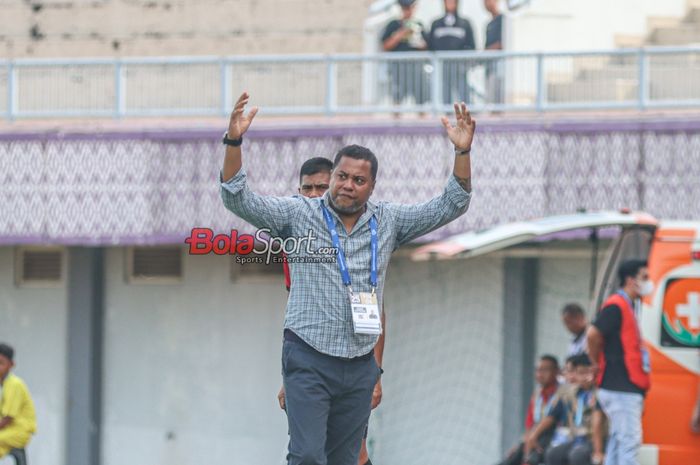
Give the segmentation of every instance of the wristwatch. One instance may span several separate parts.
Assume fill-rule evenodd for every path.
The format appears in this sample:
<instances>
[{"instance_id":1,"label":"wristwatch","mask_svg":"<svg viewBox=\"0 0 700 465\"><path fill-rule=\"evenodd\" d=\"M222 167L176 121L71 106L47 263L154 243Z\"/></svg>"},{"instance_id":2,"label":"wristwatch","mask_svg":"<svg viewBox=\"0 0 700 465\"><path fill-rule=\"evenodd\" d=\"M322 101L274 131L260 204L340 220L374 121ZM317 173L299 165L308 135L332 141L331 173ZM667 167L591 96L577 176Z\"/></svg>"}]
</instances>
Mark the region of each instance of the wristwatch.
<instances>
[{"instance_id":1,"label":"wristwatch","mask_svg":"<svg viewBox=\"0 0 700 465\"><path fill-rule=\"evenodd\" d=\"M229 139L228 136L228 132L226 132L223 137L222 142L225 145L236 147L238 147L242 144L243 138L242 140L242 136L237 139Z\"/></svg>"}]
</instances>

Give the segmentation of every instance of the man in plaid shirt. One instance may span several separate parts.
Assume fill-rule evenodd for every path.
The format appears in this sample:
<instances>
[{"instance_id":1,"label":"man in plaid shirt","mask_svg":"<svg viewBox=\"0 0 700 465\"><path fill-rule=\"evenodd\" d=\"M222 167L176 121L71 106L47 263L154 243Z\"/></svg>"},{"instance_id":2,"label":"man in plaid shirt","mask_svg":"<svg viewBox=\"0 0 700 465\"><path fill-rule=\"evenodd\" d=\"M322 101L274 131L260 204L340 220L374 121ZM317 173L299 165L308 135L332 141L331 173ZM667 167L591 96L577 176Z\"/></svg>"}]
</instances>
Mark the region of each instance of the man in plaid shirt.
<instances>
[{"instance_id":1,"label":"man in plaid shirt","mask_svg":"<svg viewBox=\"0 0 700 465\"><path fill-rule=\"evenodd\" d=\"M463 103L455 106L456 126L443 117L442 122L455 149L454 171L441 195L421 204L407 205L369 201L375 185L378 166L377 159L369 149L355 145L342 148L336 155L329 189L322 198L260 196L249 189L242 163L241 138L249 127L257 111L254 107L247 116L243 113L250 97L245 92L238 100L231 115L228 131L223 142L227 146L221 177L221 194L225 207L257 228L269 228L269 235L283 239L311 237L305 245L287 252L293 284L286 309L282 366L290 437L288 465L356 465L364 427L368 420L373 389L381 373L372 354L379 335L356 330L350 296L372 296L382 303L386 269L392 252L401 245L449 223L467 211L471 195L470 150L476 124ZM338 254L324 257L332 259L323 260L322 252L335 248Z\"/></svg>"}]
</instances>

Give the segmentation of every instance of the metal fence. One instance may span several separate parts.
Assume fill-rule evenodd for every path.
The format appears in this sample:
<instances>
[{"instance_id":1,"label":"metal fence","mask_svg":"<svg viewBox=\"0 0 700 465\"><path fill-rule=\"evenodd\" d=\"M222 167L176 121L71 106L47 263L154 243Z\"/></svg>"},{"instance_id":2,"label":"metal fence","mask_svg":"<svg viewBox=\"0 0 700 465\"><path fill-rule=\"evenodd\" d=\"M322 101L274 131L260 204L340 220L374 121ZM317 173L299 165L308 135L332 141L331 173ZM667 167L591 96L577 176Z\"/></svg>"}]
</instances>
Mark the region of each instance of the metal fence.
<instances>
[{"instance_id":1,"label":"metal fence","mask_svg":"<svg viewBox=\"0 0 700 465\"><path fill-rule=\"evenodd\" d=\"M108 59L22 60L0 61L0 111L8 119L50 117L215 116L228 114L235 98L241 91L248 90L267 114L325 114L427 112L437 113L450 111L450 101L461 100L469 102L474 111L538 111L589 109L636 109L682 107L700 107L700 47L657 47L603 51L552 52L486 52L386 53L371 55L303 55L232 57L173 57Z\"/></svg>"}]
</instances>

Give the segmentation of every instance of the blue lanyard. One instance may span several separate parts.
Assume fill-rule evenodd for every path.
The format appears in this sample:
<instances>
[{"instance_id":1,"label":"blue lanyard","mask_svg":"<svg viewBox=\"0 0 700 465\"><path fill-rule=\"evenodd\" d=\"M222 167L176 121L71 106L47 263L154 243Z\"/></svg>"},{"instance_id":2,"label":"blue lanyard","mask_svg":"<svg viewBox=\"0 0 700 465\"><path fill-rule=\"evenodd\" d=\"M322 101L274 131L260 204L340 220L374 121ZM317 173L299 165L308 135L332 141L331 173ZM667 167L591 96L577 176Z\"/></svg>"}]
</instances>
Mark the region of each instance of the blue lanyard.
<instances>
[{"instance_id":1,"label":"blue lanyard","mask_svg":"<svg viewBox=\"0 0 700 465\"><path fill-rule=\"evenodd\" d=\"M638 313L639 309L638 307L624 290L620 289L617 293L622 296L628 303L629 304L631 309L632 309L636 319L638 320L639 316Z\"/></svg>"},{"instance_id":2,"label":"blue lanyard","mask_svg":"<svg viewBox=\"0 0 700 465\"><path fill-rule=\"evenodd\" d=\"M575 419L575 426L579 428L582 424L584 411L586 402L588 398L588 392L583 392L578 394L577 399L577 407Z\"/></svg>"},{"instance_id":3,"label":"blue lanyard","mask_svg":"<svg viewBox=\"0 0 700 465\"><path fill-rule=\"evenodd\" d=\"M333 218L322 201L321 206L328 229L330 233L332 242L337 251L338 262L343 283L352 292L350 275L348 270L347 263L344 252L341 246L338 233ZM377 281L378 269L377 265L378 245L377 223L376 219L373 215L369 220L369 225L371 236L370 244L371 248L370 281L373 293L377 285Z\"/></svg>"},{"instance_id":4,"label":"blue lanyard","mask_svg":"<svg viewBox=\"0 0 700 465\"><path fill-rule=\"evenodd\" d=\"M635 306L631 298L630 297L624 290L620 289L618 292L628 303L633 310L635 309Z\"/></svg>"},{"instance_id":5,"label":"blue lanyard","mask_svg":"<svg viewBox=\"0 0 700 465\"><path fill-rule=\"evenodd\" d=\"M539 393L541 394L536 398L534 415L534 419L535 423L539 423L542 416L547 416L550 412L553 401L555 397L555 393L551 395L545 407L544 412L542 410L543 393Z\"/></svg>"}]
</instances>

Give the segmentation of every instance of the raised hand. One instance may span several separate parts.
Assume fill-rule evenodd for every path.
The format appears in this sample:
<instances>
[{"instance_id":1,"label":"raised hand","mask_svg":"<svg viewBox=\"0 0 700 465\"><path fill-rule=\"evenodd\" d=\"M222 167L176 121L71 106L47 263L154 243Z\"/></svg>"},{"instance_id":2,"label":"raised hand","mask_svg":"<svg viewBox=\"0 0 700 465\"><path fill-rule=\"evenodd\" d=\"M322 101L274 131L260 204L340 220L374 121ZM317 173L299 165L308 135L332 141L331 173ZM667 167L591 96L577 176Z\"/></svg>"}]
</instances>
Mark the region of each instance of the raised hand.
<instances>
[{"instance_id":1,"label":"raised hand","mask_svg":"<svg viewBox=\"0 0 700 465\"><path fill-rule=\"evenodd\" d=\"M460 104L455 103L454 108L456 120L456 125L452 125L447 117L442 117L441 120L450 140L454 145L456 150L470 150L476 126L476 121L472 119L465 103L463 102Z\"/></svg>"},{"instance_id":2,"label":"raised hand","mask_svg":"<svg viewBox=\"0 0 700 465\"><path fill-rule=\"evenodd\" d=\"M244 115L245 107L248 102L250 97L248 93L244 92L238 99L231 114L228 131L228 139L238 139L248 130L259 108L254 107L249 111L248 116Z\"/></svg>"}]
</instances>

